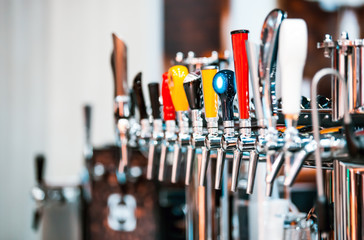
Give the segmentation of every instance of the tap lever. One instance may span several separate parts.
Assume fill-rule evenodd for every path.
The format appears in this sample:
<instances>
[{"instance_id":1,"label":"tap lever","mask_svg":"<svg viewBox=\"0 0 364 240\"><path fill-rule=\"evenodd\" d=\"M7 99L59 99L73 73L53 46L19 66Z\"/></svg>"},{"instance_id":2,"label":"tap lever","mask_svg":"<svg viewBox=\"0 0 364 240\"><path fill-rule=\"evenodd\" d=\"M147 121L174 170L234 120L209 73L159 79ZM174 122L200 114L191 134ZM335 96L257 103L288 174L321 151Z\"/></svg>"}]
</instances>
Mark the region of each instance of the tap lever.
<instances>
[{"instance_id":1,"label":"tap lever","mask_svg":"<svg viewBox=\"0 0 364 240\"><path fill-rule=\"evenodd\" d=\"M250 41L246 41L247 59L248 57L250 73L254 99L255 112L255 116L257 120L257 123L259 127L265 127L264 118L263 107L261 97L259 82L258 71L258 67L257 63L258 59L258 53L257 55L258 48L257 44L254 43Z\"/></svg>"},{"instance_id":2,"label":"tap lever","mask_svg":"<svg viewBox=\"0 0 364 240\"><path fill-rule=\"evenodd\" d=\"M147 172L147 179L151 180L153 176L154 161L155 155L155 151L156 145L160 144L163 137L163 133L161 115L160 108L159 95L160 97L159 88L159 84L157 83L149 83L148 86L149 93L152 110L153 122L153 127L152 140L149 145L148 159Z\"/></svg>"},{"instance_id":3,"label":"tap lever","mask_svg":"<svg viewBox=\"0 0 364 240\"><path fill-rule=\"evenodd\" d=\"M207 123L207 127L208 133L206 136L204 141L205 145L202 149L202 158L200 171L199 176L199 185L204 186L206 175L207 170L210 158L210 149L216 149L220 147L220 138L218 134L218 96L214 90L213 85L213 80L218 70L218 66L209 65L211 66L204 66L201 71L202 79L203 94L205 115Z\"/></svg>"},{"instance_id":4,"label":"tap lever","mask_svg":"<svg viewBox=\"0 0 364 240\"><path fill-rule=\"evenodd\" d=\"M283 151L280 151L277 156L272 155L268 156L267 154L267 158L270 157L271 157L275 158L270 170L266 177L266 196L271 196L272 194L274 180L275 180L280 170L283 165L285 158L283 157L284 153Z\"/></svg>"},{"instance_id":5,"label":"tap lever","mask_svg":"<svg viewBox=\"0 0 364 240\"><path fill-rule=\"evenodd\" d=\"M147 110L145 101L143 93L142 82L142 74L140 71L135 77L133 83L133 88L140 115L140 119L148 119L148 115L146 110Z\"/></svg>"},{"instance_id":6,"label":"tap lever","mask_svg":"<svg viewBox=\"0 0 364 240\"><path fill-rule=\"evenodd\" d=\"M226 154L226 152L221 148L219 149L217 149L217 155L216 170L215 185L215 189L221 189L222 173L223 175L224 162Z\"/></svg>"},{"instance_id":7,"label":"tap lever","mask_svg":"<svg viewBox=\"0 0 364 240\"><path fill-rule=\"evenodd\" d=\"M193 146L188 146L187 149L187 157L186 168L185 185L189 185L191 181L192 170L193 164L193 160L195 157L195 148L191 147Z\"/></svg>"},{"instance_id":8,"label":"tap lever","mask_svg":"<svg viewBox=\"0 0 364 240\"><path fill-rule=\"evenodd\" d=\"M187 99L189 106L192 110L198 109L202 109L203 104L202 91L202 83L201 74L198 70L198 72L192 72L188 74L185 78L183 82L183 86Z\"/></svg>"},{"instance_id":9,"label":"tap lever","mask_svg":"<svg viewBox=\"0 0 364 240\"><path fill-rule=\"evenodd\" d=\"M111 61L113 65L113 70L115 78L115 92L116 96L127 96L129 93L129 89L127 79L127 48L124 42L113 33L112 35L114 48L113 53L113 60Z\"/></svg>"},{"instance_id":10,"label":"tap lever","mask_svg":"<svg viewBox=\"0 0 364 240\"><path fill-rule=\"evenodd\" d=\"M231 191L236 192L237 187L238 183L239 172L241 164L242 152L238 149L237 148L234 152L233 159L233 167L231 181L232 181L231 186Z\"/></svg>"},{"instance_id":11,"label":"tap lever","mask_svg":"<svg viewBox=\"0 0 364 240\"><path fill-rule=\"evenodd\" d=\"M159 119L161 118L161 114L160 107L161 107L159 99L160 95L159 87L159 83L153 82L155 83L149 83L148 86L149 93L150 99L151 104L152 112L153 119Z\"/></svg>"},{"instance_id":12,"label":"tap lever","mask_svg":"<svg viewBox=\"0 0 364 240\"><path fill-rule=\"evenodd\" d=\"M234 129L234 116L233 101L236 94L236 84L235 79L234 72L230 70L221 70L214 76L213 81L213 88L220 98L221 105L222 109L222 113L224 129L224 134L221 139L221 146L218 150L218 155L216 168L215 189L221 189L221 180L223 171L225 156L225 151L235 149L236 145L236 140Z\"/></svg>"},{"instance_id":13,"label":"tap lever","mask_svg":"<svg viewBox=\"0 0 364 240\"><path fill-rule=\"evenodd\" d=\"M271 116L278 114L278 105L276 96L275 85L276 72L277 60L278 38L280 30L280 26L283 20L287 18L287 13L280 9L273 9L267 16L264 22L261 33L261 40L260 51L259 64L258 69L259 77L264 85L264 97L265 104L266 118L270 121Z\"/></svg>"},{"instance_id":14,"label":"tap lever","mask_svg":"<svg viewBox=\"0 0 364 240\"><path fill-rule=\"evenodd\" d=\"M218 72L214 75L213 82L213 88L217 94L220 98L221 105L222 111L222 120L225 122L234 120L234 114L233 101L236 94L236 84L235 79L234 72L230 70L222 70Z\"/></svg>"},{"instance_id":15,"label":"tap lever","mask_svg":"<svg viewBox=\"0 0 364 240\"><path fill-rule=\"evenodd\" d=\"M303 74L307 53L307 43L308 39L307 34L307 26L305 21L301 19L287 19L283 21L280 30L280 34L279 38L280 44L278 55L281 63L282 99L282 112L286 115L294 115L297 119L300 112L301 96L301 89Z\"/></svg>"},{"instance_id":16,"label":"tap lever","mask_svg":"<svg viewBox=\"0 0 364 240\"><path fill-rule=\"evenodd\" d=\"M187 113L189 107L186 95L184 89L183 84L184 80L188 75L188 70L185 66L181 65L175 65L169 69L168 74L168 85L173 104L177 113L177 119L179 130L176 143L174 147L174 151L172 171L172 183L175 183L177 180L178 172L178 167L181 163L181 156L180 158L182 147L183 147L189 144L190 137L189 132L189 124L188 111Z\"/></svg>"},{"instance_id":17,"label":"tap lever","mask_svg":"<svg viewBox=\"0 0 364 240\"><path fill-rule=\"evenodd\" d=\"M247 194L252 194L253 192L254 185L256 172L257 166L258 165L259 153L255 150L250 152L249 160L248 173L247 188L246 190Z\"/></svg>"},{"instance_id":18,"label":"tap lever","mask_svg":"<svg viewBox=\"0 0 364 240\"><path fill-rule=\"evenodd\" d=\"M38 155L37 155L35 159L36 171L36 180L38 185L44 185L44 173L45 159L44 155L40 154Z\"/></svg>"},{"instance_id":19,"label":"tap lever","mask_svg":"<svg viewBox=\"0 0 364 240\"><path fill-rule=\"evenodd\" d=\"M314 141L310 141L310 142L306 144L304 148L295 154L293 163L290 167L289 173L287 170L285 175L284 186L291 187L293 184L303 164L303 163L307 158L309 156L314 152L318 144Z\"/></svg>"},{"instance_id":20,"label":"tap lever","mask_svg":"<svg viewBox=\"0 0 364 240\"><path fill-rule=\"evenodd\" d=\"M249 96L249 68L246 49L245 41L248 40L248 36L249 30L236 30L231 32L231 35L233 51L234 62L235 74L236 83L239 108L240 119L250 119L249 112L249 101L250 103Z\"/></svg>"}]
</instances>

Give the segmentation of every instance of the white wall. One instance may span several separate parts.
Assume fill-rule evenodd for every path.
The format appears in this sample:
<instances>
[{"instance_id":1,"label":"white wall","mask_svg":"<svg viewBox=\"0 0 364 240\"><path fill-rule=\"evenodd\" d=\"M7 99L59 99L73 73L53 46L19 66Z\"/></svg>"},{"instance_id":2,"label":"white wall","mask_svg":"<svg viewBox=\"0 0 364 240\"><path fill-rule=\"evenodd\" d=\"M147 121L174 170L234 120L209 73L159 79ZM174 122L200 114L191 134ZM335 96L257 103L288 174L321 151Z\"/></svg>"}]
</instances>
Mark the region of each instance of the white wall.
<instances>
[{"instance_id":1,"label":"white wall","mask_svg":"<svg viewBox=\"0 0 364 240\"><path fill-rule=\"evenodd\" d=\"M82 166L82 146L83 142L82 115L82 104L87 103L93 104L93 142L97 145L114 142L114 135L112 106L113 100L113 83L110 65L110 55L112 48L111 32L116 32L128 45L129 60L128 65L130 86L134 75L139 71L143 71L145 90L147 82L160 80L162 72L163 42L163 15L162 0L116 0L98 1L94 0L62 1L50 0L0 0L0 165L0 239L34 239L36 236L30 228L33 203L30 199L29 191L34 182L33 158L36 153L45 152L47 158L46 175L47 179L61 179L78 174Z\"/></svg>"}]
</instances>

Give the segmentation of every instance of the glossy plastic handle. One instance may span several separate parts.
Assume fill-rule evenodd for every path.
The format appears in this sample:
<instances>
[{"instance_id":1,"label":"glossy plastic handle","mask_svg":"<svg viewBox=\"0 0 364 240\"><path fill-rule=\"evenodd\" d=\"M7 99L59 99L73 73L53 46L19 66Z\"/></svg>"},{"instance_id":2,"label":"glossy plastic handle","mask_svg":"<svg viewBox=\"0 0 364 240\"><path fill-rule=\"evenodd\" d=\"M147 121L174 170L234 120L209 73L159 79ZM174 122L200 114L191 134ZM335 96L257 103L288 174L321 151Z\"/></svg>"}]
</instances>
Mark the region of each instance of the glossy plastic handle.
<instances>
[{"instance_id":1,"label":"glossy plastic handle","mask_svg":"<svg viewBox=\"0 0 364 240\"><path fill-rule=\"evenodd\" d=\"M168 74L169 79L168 83L173 103L174 106L176 111L187 111L189 107L187 99L185 92L183 88L183 82L188 73L188 69L185 66L181 65L177 65L170 68Z\"/></svg>"},{"instance_id":2,"label":"glossy plastic handle","mask_svg":"<svg viewBox=\"0 0 364 240\"><path fill-rule=\"evenodd\" d=\"M168 72L166 72L163 74L162 87L162 92L163 106L163 110L164 120L166 121L171 120L175 120L176 117L175 110L172 100L168 83Z\"/></svg>"},{"instance_id":3,"label":"glossy plastic handle","mask_svg":"<svg viewBox=\"0 0 364 240\"><path fill-rule=\"evenodd\" d=\"M40 154L38 155L37 155L35 160L36 170L36 179L38 184L43 184L44 182L44 171L45 159L44 155Z\"/></svg>"},{"instance_id":4,"label":"glossy plastic handle","mask_svg":"<svg viewBox=\"0 0 364 240\"><path fill-rule=\"evenodd\" d=\"M84 125L88 132L91 128L91 117L92 109L91 105L86 104L86 106L85 104L83 108L84 114Z\"/></svg>"},{"instance_id":5,"label":"glossy plastic handle","mask_svg":"<svg viewBox=\"0 0 364 240\"><path fill-rule=\"evenodd\" d=\"M218 70L218 67L213 65L209 65L211 66L206 66L202 68L201 72L202 76L202 80L203 94L204 101L205 117L208 118L216 118L218 113L218 97L216 93L213 88L212 83L214 77Z\"/></svg>"},{"instance_id":6,"label":"glossy plastic handle","mask_svg":"<svg viewBox=\"0 0 364 240\"><path fill-rule=\"evenodd\" d=\"M143 73L139 72L134 79L133 84L133 88L136 100L137 105L139 110L140 115L140 119L147 119L148 117L148 115L146 109L146 105L143 93L142 84L142 74Z\"/></svg>"},{"instance_id":7,"label":"glossy plastic handle","mask_svg":"<svg viewBox=\"0 0 364 240\"><path fill-rule=\"evenodd\" d=\"M302 19L287 19L282 22L280 30L279 43L278 58L280 62L281 71L282 99L282 110L285 115L298 115L300 113L301 95L301 87L304 69L307 53L307 49L308 39L306 22Z\"/></svg>"},{"instance_id":8,"label":"glossy plastic handle","mask_svg":"<svg viewBox=\"0 0 364 240\"><path fill-rule=\"evenodd\" d=\"M202 103L202 84L200 72L194 73L196 72L193 72L188 74L184 80L183 85L186 96L188 101L189 107L193 110L197 109L201 109L203 104Z\"/></svg>"},{"instance_id":9,"label":"glossy plastic handle","mask_svg":"<svg viewBox=\"0 0 364 240\"><path fill-rule=\"evenodd\" d=\"M112 35L114 47L114 51L113 54L114 60L112 61L114 65L113 69L114 73L114 76L116 92L117 96L127 96L129 93L128 89L127 74L127 49L125 43L113 33Z\"/></svg>"},{"instance_id":10,"label":"glossy plastic handle","mask_svg":"<svg viewBox=\"0 0 364 240\"><path fill-rule=\"evenodd\" d=\"M236 89L234 72L230 70L222 70L217 73L216 74L213 79L213 88L220 98L222 110L222 115L223 121L230 121L234 120L234 116L233 101L236 94Z\"/></svg>"},{"instance_id":11,"label":"glossy plastic handle","mask_svg":"<svg viewBox=\"0 0 364 240\"><path fill-rule=\"evenodd\" d=\"M151 104L152 112L153 119L160 119L161 112L160 111L160 103L159 98L160 94L159 87L159 83L149 83L148 86L149 93L150 99Z\"/></svg>"},{"instance_id":12,"label":"glossy plastic handle","mask_svg":"<svg viewBox=\"0 0 364 240\"><path fill-rule=\"evenodd\" d=\"M234 64L236 79L237 92L238 98L240 119L249 119L249 67L246 48L245 41L248 40L248 36L249 30L236 30L231 32L232 46L233 50Z\"/></svg>"}]
</instances>

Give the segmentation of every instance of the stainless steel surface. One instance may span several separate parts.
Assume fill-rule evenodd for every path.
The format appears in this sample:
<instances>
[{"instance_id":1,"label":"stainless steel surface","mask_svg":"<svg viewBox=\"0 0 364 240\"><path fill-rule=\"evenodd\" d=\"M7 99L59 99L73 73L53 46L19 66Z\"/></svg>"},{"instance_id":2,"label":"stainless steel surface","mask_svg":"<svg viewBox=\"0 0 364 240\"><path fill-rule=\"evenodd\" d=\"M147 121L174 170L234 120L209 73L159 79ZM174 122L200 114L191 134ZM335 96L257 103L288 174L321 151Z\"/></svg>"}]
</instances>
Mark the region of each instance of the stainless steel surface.
<instances>
[{"instance_id":1,"label":"stainless steel surface","mask_svg":"<svg viewBox=\"0 0 364 240\"><path fill-rule=\"evenodd\" d=\"M265 105L264 112L265 110L265 117L270 123L272 114L276 114L277 107L277 100L275 90L275 80L277 61L278 37L279 33L279 29L282 22L287 16L286 12L279 9L273 9L267 16L262 27L261 34L261 39L258 70L260 80L262 81L264 94L263 104Z\"/></svg>"},{"instance_id":2,"label":"stainless steel surface","mask_svg":"<svg viewBox=\"0 0 364 240\"><path fill-rule=\"evenodd\" d=\"M120 159L118 171L121 173L124 173L127 169L129 161L128 156L128 146L127 148L128 142L128 134L129 124L129 120L125 118L120 118L117 123L118 128L120 136L121 152L121 159Z\"/></svg>"},{"instance_id":3,"label":"stainless steel surface","mask_svg":"<svg viewBox=\"0 0 364 240\"><path fill-rule=\"evenodd\" d=\"M224 133L222 137L221 138L221 148L217 150L217 161L216 168L215 185L215 189L221 189L222 174L223 172L225 157L227 151L234 151L236 148L237 138L235 135L234 125L234 121L225 121L223 122L224 128Z\"/></svg>"},{"instance_id":4,"label":"stainless steel surface","mask_svg":"<svg viewBox=\"0 0 364 240\"><path fill-rule=\"evenodd\" d=\"M174 120L167 120L166 123L166 129L162 145L161 146L161 151L159 167L158 180L160 181L164 181L165 169L166 162L168 150L169 147L174 145L177 139L176 130L176 124Z\"/></svg>"},{"instance_id":5,"label":"stainless steel surface","mask_svg":"<svg viewBox=\"0 0 364 240\"><path fill-rule=\"evenodd\" d=\"M147 173L147 179L151 180L153 176L153 170L155 155L155 151L156 147L159 147L163 138L162 120L160 119L154 119L153 122L153 127L152 138L149 144L148 158Z\"/></svg>"},{"instance_id":6,"label":"stainless steel surface","mask_svg":"<svg viewBox=\"0 0 364 240\"><path fill-rule=\"evenodd\" d=\"M172 174L171 181L172 183L176 183L178 179L177 179L179 175L179 167L181 164L183 159L184 159L182 151L184 150L181 148L186 148L187 144L188 146L190 142L189 123L188 112L186 111L178 111L177 113L176 111L179 130L177 137L177 140L174 146L174 153L173 157Z\"/></svg>"},{"instance_id":7,"label":"stainless steel surface","mask_svg":"<svg viewBox=\"0 0 364 240\"><path fill-rule=\"evenodd\" d=\"M334 195L334 207L335 205L334 217L335 235L336 239L340 239L344 240L349 239L361 239L363 235L363 230L360 224L363 218L362 199L361 195L363 191L362 186L362 177L364 173L364 165L355 164L347 162L334 161L334 178L335 182Z\"/></svg>"},{"instance_id":8,"label":"stainless steel surface","mask_svg":"<svg viewBox=\"0 0 364 240\"><path fill-rule=\"evenodd\" d=\"M201 111L199 110L192 110L191 112L193 131L190 141L190 146L187 147L186 171L185 182L186 185L189 185L191 172L192 172L192 162L194 161L195 157L196 148L200 148L204 146L205 138L205 136L203 136L203 122L201 116Z\"/></svg>"},{"instance_id":9,"label":"stainless steel surface","mask_svg":"<svg viewBox=\"0 0 364 240\"><path fill-rule=\"evenodd\" d=\"M259 157L259 153L255 150L250 152L249 162L248 171L247 187L246 191L248 194L252 194L253 192L255 177L258 161Z\"/></svg>"},{"instance_id":10,"label":"stainless steel surface","mask_svg":"<svg viewBox=\"0 0 364 240\"><path fill-rule=\"evenodd\" d=\"M338 71L346 81L349 99L349 103L348 110L352 113L364 113L364 109L363 86L364 82L363 73L363 55L364 51L363 47L364 45L362 39L350 40L347 32L342 32L338 40L334 42L329 34L325 34L325 40L321 43L316 44L318 48L323 48L325 57L331 57L332 67ZM332 121L339 121L344 115L344 105L341 97L343 90L343 84L336 77L332 77L332 92L331 96L332 100Z\"/></svg>"},{"instance_id":11,"label":"stainless steel surface","mask_svg":"<svg viewBox=\"0 0 364 240\"><path fill-rule=\"evenodd\" d=\"M220 148L221 144L221 137L219 136L218 129L218 118L208 118L206 119L207 123L207 127L208 133L205 138L205 147L202 148L202 156L200 172L199 177L199 182L200 186L204 186L205 184L206 173L210 160L210 151L213 150Z\"/></svg>"},{"instance_id":12,"label":"stainless steel surface","mask_svg":"<svg viewBox=\"0 0 364 240\"><path fill-rule=\"evenodd\" d=\"M342 94L345 96L342 96L343 101L344 105L344 123L348 125L351 123L351 118L347 109L348 105L348 101L346 93L346 88L345 81L342 77L338 72L334 70L329 68L325 68L316 73L313 79L311 87L311 101L312 115L313 129L314 137L315 141L319 144L320 143L319 122L317 110L317 103L316 99L317 93L317 86L319 82L324 76L329 75L334 75L344 84L342 85L343 89ZM322 171L322 164L320 152L320 145L315 151L316 167L317 171L316 176L318 196L324 196L324 185Z\"/></svg>"}]
</instances>

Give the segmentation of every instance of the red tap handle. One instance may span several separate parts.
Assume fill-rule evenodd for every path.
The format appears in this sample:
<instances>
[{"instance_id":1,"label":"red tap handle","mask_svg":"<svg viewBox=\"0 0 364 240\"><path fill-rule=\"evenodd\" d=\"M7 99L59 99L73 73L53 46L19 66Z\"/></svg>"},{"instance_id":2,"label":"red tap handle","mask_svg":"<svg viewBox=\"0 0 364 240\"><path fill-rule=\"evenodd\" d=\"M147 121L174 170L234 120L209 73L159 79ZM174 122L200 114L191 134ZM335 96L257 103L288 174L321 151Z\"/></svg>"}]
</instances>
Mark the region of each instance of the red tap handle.
<instances>
[{"instance_id":1,"label":"red tap handle","mask_svg":"<svg viewBox=\"0 0 364 240\"><path fill-rule=\"evenodd\" d=\"M175 110L170 93L170 91L168 83L168 72L163 73L162 90L163 108L163 113L164 119L165 121L170 120L175 120L176 116L175 115Z\"/></svg>"},{"instance_id":2,"label":"red tap handle","mask_svg":"<svg viewBox=\"0 0 364 240\"><path fill-rule=\"evenodd\" d=\"M234 62L236 83L240 115L240 119L249 119L249 68L245 43L246 40L248 40L248 36L249 30L237 30L231 32L232 43Z\"/></svg>"}]
</instances>

